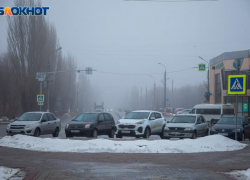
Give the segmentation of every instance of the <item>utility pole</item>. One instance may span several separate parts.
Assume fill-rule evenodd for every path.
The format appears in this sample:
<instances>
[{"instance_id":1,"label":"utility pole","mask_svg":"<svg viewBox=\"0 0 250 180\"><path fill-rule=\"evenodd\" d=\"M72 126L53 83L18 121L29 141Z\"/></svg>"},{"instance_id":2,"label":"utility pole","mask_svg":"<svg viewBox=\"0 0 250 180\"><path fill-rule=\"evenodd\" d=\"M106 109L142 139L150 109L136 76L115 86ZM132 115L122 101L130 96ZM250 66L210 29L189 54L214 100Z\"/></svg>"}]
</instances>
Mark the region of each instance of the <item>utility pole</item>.
<instances>
[{"instance_id":1,"label":"utility pole","mask_svg":"<svg viewBox=\"0 0 250 180\"><path fill-rule=\"evenodd\" d=\"M209 73L210 67L210 63L201 57L199 55L198 57L207 63L208 67L207 81L208 82L207 87L208 98L208 102L210 102L210 86L209 83L210 85L209 80L210 82L209 78L209 75L210 71Z\"/></svg>"},{"instance_id":2,"label":"utility pole","mask_svg":"<svg viewBox=\"0 0 250 180\"><path fill-rule=\"evenodd\" d=\"M237 125L238 109L238 94L236 94L236 116L235 131L235 139L237 142L237 128L238 130ZM239 75L240 69L240 61L238 58L236 62L237 71L237 75Z\"/></svg>"},{"instance_id":3,"label":"utility pole","mask_svg":"<svg viewBox=\"0 0 250 180\"><path fill-rule=\"evenodd\" d=\"M143 81L142 81L146 86L146 103L145 106L147 110L147 84Z\"/></svg>"},{"instance_id":4,"label":"utility pole","mask_svg":"<svg viewBox=\"0 0 250 180\"><path fill-rule=\"evenodd\" d=\"M163 63L157 63L161 65L165 68L164 77L164 95L163 108L165 112L166 104L166 79L167 81L166 74L166 69L165 65L161 64Z\"/></svg>"},{"instance_id":5,"label":"utility pole","mask_svg":"<svg viewBox=\"0 0 250 180\"><path fill-rule=\"evenodd\" d=\"M173 108L174 97L173 94L173 78L172 81L172 98L171 107Z\"/></svg>"},{"instance_id":6,"label":"utility pole","mask_svg":"<svg viewBox=\"0 0 250 180\"><path fill-rule=\"evenodd\" d=\"M153 76L149 75L152 79L153 77L154 82L154 86L153 89L154 87L154 91L153 104L153 110L155 110L155 91L156 87L155 82L155 78Z\"/></svg>"}]
</instances>

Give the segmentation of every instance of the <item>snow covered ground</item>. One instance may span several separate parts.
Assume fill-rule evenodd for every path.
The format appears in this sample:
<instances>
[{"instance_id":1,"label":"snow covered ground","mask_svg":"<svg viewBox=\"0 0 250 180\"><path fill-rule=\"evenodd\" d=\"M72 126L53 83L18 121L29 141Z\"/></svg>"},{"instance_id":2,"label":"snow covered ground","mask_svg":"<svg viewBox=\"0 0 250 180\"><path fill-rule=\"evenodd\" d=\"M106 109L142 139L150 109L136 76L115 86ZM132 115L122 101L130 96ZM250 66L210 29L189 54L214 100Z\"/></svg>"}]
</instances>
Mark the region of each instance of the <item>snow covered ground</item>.
<instances>
[{"instance_id":1,"label":"snow covered ground","mask_svg":"<svg viewBox=\"0 0 250 180\"><path fill-rule=\"evenodd\" d=\"M19 169L15 169L9 168L2 166L0 166L0 179L2 180L6 180L13 176L15 174L19 171Z\"/></svg>"},{"instance_id":2,"label":"snow covered ground","mask_svg":"<svg viewBox=\"0 0 250 180\"><path fill-rule=\"evenodd\" d=\"M192 139L176 140L175 141L169 140L143 140L121 141L104 139L82 140L63 139L51 138L38 138L29 136L19 135L13 136L6 136L0 139L0 146L7 147L30 150L38 151L55 152L64 152L97 153L103 152L116 153L190 153L205 152L228 151L232 151L242 149L248 145L243 144L220 135L214 135L201 138L193 140Z\"/></svg>"},{"instance_id":3,"label":"snow covered ground","mask_svg":"<svg viewBox=\"0 0 250 180\"><path fill-rule=\"evenodd\" d=\"M250 169L246 170L240 171L234 171L226 174L229 174L235 178L235 179L240 180L250 180Z\"/></svg>"}]
</instances>

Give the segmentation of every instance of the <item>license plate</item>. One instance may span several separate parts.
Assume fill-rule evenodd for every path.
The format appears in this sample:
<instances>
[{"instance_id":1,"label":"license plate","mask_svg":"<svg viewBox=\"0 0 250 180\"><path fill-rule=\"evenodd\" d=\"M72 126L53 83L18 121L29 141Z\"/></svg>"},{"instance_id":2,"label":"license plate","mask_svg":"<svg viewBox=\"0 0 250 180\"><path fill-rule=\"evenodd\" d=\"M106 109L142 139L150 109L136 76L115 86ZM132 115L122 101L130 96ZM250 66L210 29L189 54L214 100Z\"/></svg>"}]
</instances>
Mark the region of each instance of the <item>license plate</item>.
<instances>
[{"instance_id":1,"label":"license plate","mask_svg":"<svg viewBox=\"0 0 250 180\"><path fill-rule=\"evenodd\" d=\"M219 133L219 135L226 136L228 136L228 133Z\"/></svg>"},{"instance_id":2,"label":"license plate","mask_svg":"<svg viewBox=\"0 0 250 180\"><path fill-rule=\"evenodd\" d=\"M79 130L71 130L72 133L79 133L81 131Z\"/></svg>"},{"instance_id":3,"label":"license plate","mask_svg":"<svg viewBox=\"0 0 250 180\"><path fill-rule=\"evenodd\" d=\"M17 133L22 131L19 130L12 130L12 132L16 132Z\"/></svg>"},{"instance_id":4,"label":"license plate","mask_svg":"<svg viewBox=\"0 0 250 180\"><path fill-rule=\"evenodd\" d=\"M180 132L171 132L171 134L175 134L176 135L180 134Z\"/></svg>"},{"instance_id":5,"label":"license plate","mask_svg":"<svg viewBox=\"0 0 250 180\"><path fill-rule=\"evenodd\" d=\"M130 133L130 131L121 131L121 133Z\"/></svg>"}]
</instances>

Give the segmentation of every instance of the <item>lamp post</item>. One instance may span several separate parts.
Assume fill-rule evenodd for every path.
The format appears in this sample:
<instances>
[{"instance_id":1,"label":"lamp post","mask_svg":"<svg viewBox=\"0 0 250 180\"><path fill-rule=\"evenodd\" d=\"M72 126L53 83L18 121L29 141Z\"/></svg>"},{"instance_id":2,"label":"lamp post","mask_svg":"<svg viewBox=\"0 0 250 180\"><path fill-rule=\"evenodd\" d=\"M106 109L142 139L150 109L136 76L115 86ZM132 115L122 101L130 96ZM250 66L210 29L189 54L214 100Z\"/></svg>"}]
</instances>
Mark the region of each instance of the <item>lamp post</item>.
<instances>
[{"instance_id":1,"label":"lamp post","mask_svg":"<svg viewBox=\"0 0 250 180\"><path fill-rule=\"evenodd\" d=\"M61 50L63 48L61 47L58 48L50 53L48 56L48 72L50 72L50 56L57 51ZM47 112L49 112L49 78L48 80L47 83L48 81L47 86L48 98L47 99L48 103Z\"/></svg>"},{"instance_id":2,"label":"lamp post","mask_svg":"<svg viewBox=\"0 0 250 180\"><path fill-rule=\"evenodd\" d=\"M142 107L142 85L141 87L141 93L140 104L141 109ZM140 84L141 85L139 81L138 84Z\"/></svg>"},{"instance_id":3,"label":"lamp post","mask_svg":"<svg viewBox=\"0 0 250 180\"><path fill-rule=\"evenodd\" d=\"M153 76L149 75L154 81L154 92L153 105L153 109L155 109L155 88L156 90L155 82L155 78Z\"/></svg>"},{"instance_id":4,"label":"lamp post","mask_svg":"<svg viewBox=\"0 0 250 180\"><path fill-rule=\"evenodd\" d=\"M142 83L144 83L146 86L146 106L145 106L147 109L147 85L143 80Z\"/></svg>"},{"instance_id":5,"label":"lamp post","mask_svg":"<svg viewBox=\"0 0 250 180\"><path fill-rule=\"evenodd\" d=\"M166 95L166 79L167 81L166 76L166 69L165 65L161 64L163 63L159 63L157 64L161 65L165 68L164 77L164 99L163 103L164 101L163 105L163 109L165 109Z\"/></svg>"},{"instance_id":6,"label":"lamp post","mask_svg":"<svg viewBox=\"0 0 250 180\"><path fill-rule=\"evenodd\" d=\"M205 61L208 65L208 70L207 79L208 83L207 88L208 86L207 91L209 92L207 92L209 95L210 90L209 85L209 73L210 65L208 61L199 56L198 56L201 60ZM208 95L208 102L210 102L210 96Z\"/></svg>"}]
</instances>

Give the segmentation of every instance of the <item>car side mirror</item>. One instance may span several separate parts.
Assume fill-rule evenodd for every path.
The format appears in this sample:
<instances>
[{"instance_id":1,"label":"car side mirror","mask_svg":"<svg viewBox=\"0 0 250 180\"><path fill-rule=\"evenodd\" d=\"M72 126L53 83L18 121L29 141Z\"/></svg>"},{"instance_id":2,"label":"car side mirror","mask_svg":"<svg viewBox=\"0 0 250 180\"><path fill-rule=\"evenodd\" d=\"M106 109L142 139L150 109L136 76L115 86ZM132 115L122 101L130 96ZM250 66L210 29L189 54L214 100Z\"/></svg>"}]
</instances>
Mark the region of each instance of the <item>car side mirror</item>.
<instances>
[{"instance_id":1,"label":"car side mirror","mask_svg":"<svg viewBox=\"0 0 250 180\"><path fill-rule=\"evenodd\" d=\"M46 119L42 119L41 122L41 123L46 122L48 121Z\"/></svg>"},{"instance_id":2,"label":"car side mirror","mask_svg":"<svg viewBox=\"0 0 250 180\"><path fill-rule=\"evenodd\" d=\"M155 120L155 117L151 117L150 120Z\"/></svg>"}]
</instances>

